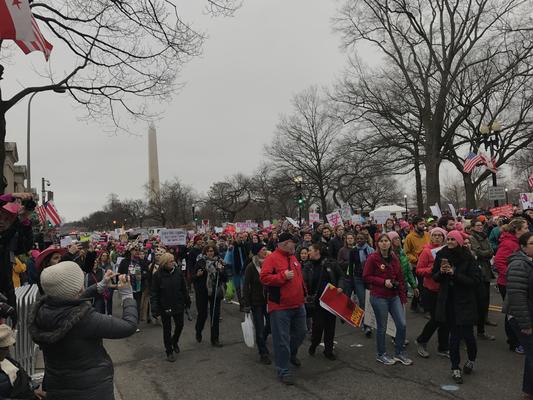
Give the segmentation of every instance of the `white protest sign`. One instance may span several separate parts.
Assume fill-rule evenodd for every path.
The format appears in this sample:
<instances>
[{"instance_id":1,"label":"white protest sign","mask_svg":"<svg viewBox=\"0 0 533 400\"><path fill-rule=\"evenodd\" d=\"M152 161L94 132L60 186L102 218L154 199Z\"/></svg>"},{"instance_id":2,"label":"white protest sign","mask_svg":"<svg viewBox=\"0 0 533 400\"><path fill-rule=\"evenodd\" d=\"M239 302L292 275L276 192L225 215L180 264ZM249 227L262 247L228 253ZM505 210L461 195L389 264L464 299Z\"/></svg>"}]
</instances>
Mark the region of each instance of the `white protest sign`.
<instances>
[{"instance_id":1,"label":"white protest sign","mask_svg":"<svg viewBox=\"0 0 533 400\"><path fill-rule=\"evenodd\" d=\"M341 213L342 219L345 221L350 221L352 216L352 212L351 207L349 204L345 204L340 211Z\"/></svg>"},{"instance_id":2,"label":"white protest sign","mask_svg":"<svg viewBox=\"0 0 533 400\"><path fill-rule=\"evenodd\" d=\"M263 229L267 229L270 228L271 224L272 223L268 220L264 220L263 223Z\"/></svg>"},{"instance_id":3,"label":"white protest sign","mask_svg":"<svg viewBox=\"0 0 533 400\"><path fill-rule=\"evenodd\" d=\"M68 236L66 236L60 240L60 247L63 248L67 248L71 243L72 245L72 237Z\"/></svg>"},{"instance_id":4,"label":"white protest sign","mask_svg":"<svg viewBox=\"0 0 533 400\"><path fill-rule=\"evenodd\" d=\"M162 229L159 233L160 239L162 244L168 246L173 246L186 245L187 237L187 231L183 229Z\"/></svg>"},{"instance_id":5,"label":"white protest sign","mask_svg":"<svg viewBox=\"0 0 533 400\"><path fill-rule=\"evenodd\" d=\"M299 224L293 219L289 217L286 217L286 220L292 225L297 228L299 227Z\"/></svg>"},{"instance_id":6,"label":"white protest sign","mask_svg":"<svg viewBox=\"0 0 533 400\"><path fill-rule=\"evenodd\" d=\"M374 311L372 306L370 302L370 291L366 289L365 301L365 305L364 324L373 328L377 330L377 323ZM396 327L390 313L388 314L386 334L392 337L396 337Z\"/></svg>"},{"instance_id":7,"label":"white protest sign","mask_svg":"<svg viewBox=\"0 0 533 400\"><path fill-rule=\"evenodd\" d=\"M309 223L312 224L315 222L320 222L320 214L318 213L309 213Z\"/></svg>"},{"instance_id":8,"label":"white protest sign","mask_svg":"<svg viewBox=\"0 0 533 400\"><path fill-rule=\"evenodd\" d=\"M432 215L437 217L440 218L442 217L442 212L441 214L440 206L436 202L434 206L430 206L430 208Z\"/></svg>"},{"instance_id":9,"label":"white protest sign","mask_svg":"<svg viewBox=\"0 0 533 400\"><path fill-rule=\"evenodd\" d=\"M338 210L326 215L327 220L329 224L333 227L337 226L342 224L342 217L339 211Z\"/></svg>"},{"instance_id":10,"label":"white protest sign","mask_svg":"<svg viewBox=\"0 0 533 400\"><path fill-rule=\"evenodd\" d=\"M522 207L523 210L529 209L533 208L533 193L521 193L520 196L520 200Z\"/></svg>"},{"instance_id":11,"label":"white protest sign","mask_svg":"<svg viewBox=\"0 0 533 400\"><path fill-rule=\"evenodd\" d=\"M216 234L223 233L223 228L221 227L215 227L214 230Z\"/></svg>"},{"instance_id":12,"label":"white protest sign","mask_svg":"<svg viewBox=\"0 0 533 400\"><path fill-rule=\"evenodd\" d=\"M376 223L379 224L385 224L386 220L392 217L390 211L374 211L373 213L373 217Z\"/></svg>"},{"instance_id":13,"label":"white protest sign","mask_svg":"<svg viewBox=\"0 0 533 400\"><path fill-rule=\"evenodd\" d=\"M454 219L457 219L457 214L454 206L452 205L454 204L448 204L448 206L450 210L451 214Z\"/></svg>"}]
</instances>

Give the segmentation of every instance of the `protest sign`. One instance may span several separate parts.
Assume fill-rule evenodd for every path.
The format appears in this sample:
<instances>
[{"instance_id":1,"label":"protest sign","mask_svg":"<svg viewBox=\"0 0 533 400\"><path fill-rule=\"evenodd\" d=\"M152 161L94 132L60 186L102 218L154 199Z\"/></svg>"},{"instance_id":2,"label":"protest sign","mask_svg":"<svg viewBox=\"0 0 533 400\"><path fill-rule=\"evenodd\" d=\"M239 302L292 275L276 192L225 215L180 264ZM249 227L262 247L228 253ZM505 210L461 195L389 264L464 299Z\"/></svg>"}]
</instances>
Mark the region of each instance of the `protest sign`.
<instances>
[{"instance_id":1,"label":"protest sign","mask_svg":"<svg viewBox=\"0 0 533 400\"><path fill-rule=\"evenodd\" d=\"M349 204L344 204L340 211L342 218L345 221L351 221L352 212L351 207Z\"/></svg>"},{"instance_id":2,"label":"protest sign","mask_svg":"<svg viewBox=\"0 0 533 400\"><path fill-rule=\"evenodd\" d=\"M286 220L292 225L297 228L299 227L299 224L293 219L289 217L286 217Z\"/></svg>"},{"instance_id":3,"label":"protest sign","mask_svg":"<svg viewBox=\"0 0 533 400\"><path fill-rule=\"evenodd\" d=\"M364 324L373 328L377 330L377 324L376 319L373 308L370 302L370 291L366 289L365 307L364 320ZM388 316L386 333L392 337L396 337L396 326L389 312Z\"/></svg>"},{"instance_id":4,"label":"protest sign","mask_svg":"<svg viewBox=\"0 0 533 400\"><path fill-rule=\"evenodd\" d=\"M440 218L442 217L442 213L439 204L438 206L438 202L437 204L436 202L434 206L430 206L430 208L432 215L437 217Z\"/></svg>"},{"instance_id":5,"label":"protest sign","mask_svg":"<svg viewBox=\"0 0 533 400\"><path fill-rule=\"evenodd\" d=\"M364 316L364 311L358 306L347 296L343 292L338 292L336 287L329 283L324 290L320 298L320 306L322 307L331 313L341 318L354 327L360 327Z\"/></svg>"},{"instance_id":6,"label":"protest sign","mask_svg":"<svg viewBox=\"0 0 533 400\"><path fill-rule=\"evenodd\" d=\"M521 193L520 196L520 200L522 207L523 210L530 209L532 209L533 207L533 193Z\"/></svg>"},{"instance_id":7,"label":"protest sign","mask_svg":"<svg viewBox=\"0 0 533 400\"><path fill-rule=\"evenodd\" d=\"M67 248L71 243L72 245L72 237L68 236L66 236L60 240L60 247L63 248Z\"/></svg>"},{"instance_id":8,"label":"protest sign","mask_svg":"<svg viewBox=\"0 0 533 400\"><path fill-rule=\"evenodd\" d=\"M452 205L454 204L448 204L448 206L450 210L451 214L454 219L457 219L457 214L454 206Z\"/></svg>"},{"instance_id":9,"label":"protest sign","mask_svg":"<svg viewBox=\"0 0 533 400\"><path fill-rule=\"evenodd\" d=\"M320 214L318 213L309 213L309 223L312 224L316 222L320 222Z\"/></svg>"},{"instance_id":10,"label":"protest sign","mask_svg":"<svg viewBox=\"0 0 533 400\"><path fill-rule=\"evenodd\" d=\"M514 212L512 203L498 207L495 207L490 209L491 214L495 216L504 216L510 218L513 216L513 212Z\"/></svg>"},{"instance_id":11,"label":"protest sign","mask_svg":"<svg viewBox=\"0 0 533 400\"><path fill-rule=\"evenodd\" d=\"M342 217L339 211L338 210L326 215L327 220L329 224L333 227L337 226L338 225L342 225Z\"/></svg>"},{"instance_id":12,"label":"protest sign","mask_svg":"<svg viewBox=\"0 0 533 400\"><path fill-rule=\"evenodd\" d=\"M263 229L267 229L270 228L271 224L272 223L268 220L264 220L266 221L263 221Z\"/></svg>"},{"instance_id":13,"label":"protest sign","mask_svg":"<svg viewBox=\"0 0 533 400\"><path fill-rule=\"evenodd\" d=\"M218 234L223 233L223 230L225 230L221 227L215 227L214 230L215 233Z\"/></svg>"},{"instance_id":14,"label":"protest sign","mask_svg":"<svg viewBox=\"0 0 533 400\"><path fill-rule=\"evenodd\" d=\"M162 244L168 246L173 246L186 245L187 237L187 231L183 229L162 229L159 233L160 239Z\"/></svg>"},{"instance_id":15,"label":"protest sign","mask_svg":"<svg viewBox=\"0 0 533 400\"><path fill-rule=\"evenodd\" d=\"M376 223L379 224L385 224L386 220L392 217L390 211L374 211L373 213L373 217Z\"/></svg>"},{"instance_id":16,"label":"protest sign","mask_svg":"<svg viewBox=\"0 0 533 400\"><path fill-rule=\"evenodd\" d=\"M91 239L91 235L81 235L80 238L80 242L89 242Z\"/></svg>"},{"instance_id":17,"label":"protest sign","mask_svg":"<svg viewBox=\"0 0 533 400\"><path fill-rule=\"evenodd\" d=\"M361 215L357 214L353 214L351 218L353 226L354 225L358 225L364 223L364 219Z\"/></svg>"}]
</instances>

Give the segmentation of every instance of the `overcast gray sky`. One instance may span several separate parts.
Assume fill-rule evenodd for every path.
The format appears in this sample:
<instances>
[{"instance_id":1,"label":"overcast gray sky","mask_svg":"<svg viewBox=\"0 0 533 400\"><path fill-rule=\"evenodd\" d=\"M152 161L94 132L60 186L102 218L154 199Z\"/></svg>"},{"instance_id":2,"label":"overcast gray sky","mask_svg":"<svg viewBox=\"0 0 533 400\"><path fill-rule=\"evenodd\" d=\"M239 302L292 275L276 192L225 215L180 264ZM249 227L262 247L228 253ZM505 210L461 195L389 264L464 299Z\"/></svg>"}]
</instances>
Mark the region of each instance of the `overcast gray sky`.
<instances>
[{"instance_id":1,"label":"overcast gray sky","mask_svg":"<svg viewBox=\"0 0 533 400\"><path fill-rule=\"evenodd\" d=\"M258 166L263 156L263 146L270 141L280 114L290 112L292 95L312 85L326 86L331 84L344 68L346 56L340 48L340 38L332 30L331 20L339 4L336 0L250 0L231 18L213 18L203 13L204 0L181 0L176 2L183 18L209 34L202 55L185 66L179 79L187 84L166 107L163 119L157 123L160 175L162 181L177 177L204 194L212 183L236 172L250 173ZM59 211L68 220L77 219L99 209L104 204L109 193L114 192L122 198L143 197L143 185L147 180L147 127L144 123L132 126L137 136L121 134L112 137L94 122L78 120L80 112L68 95L44 93L37 95L32 103L32 181L39 189L42 176L51 181ZM44 81L34 72L46 66L42 54L19 55L18 49L13 49L14 56L7 68L3 82L4 98L23 86ZM26 161L26 126L27 100L17 105L7 116L8 130L7 140L17 142L21 163ZM68 71L69 64L58 42L52 54L52 69L57 72Z\"/></svg>"}]
</instances>

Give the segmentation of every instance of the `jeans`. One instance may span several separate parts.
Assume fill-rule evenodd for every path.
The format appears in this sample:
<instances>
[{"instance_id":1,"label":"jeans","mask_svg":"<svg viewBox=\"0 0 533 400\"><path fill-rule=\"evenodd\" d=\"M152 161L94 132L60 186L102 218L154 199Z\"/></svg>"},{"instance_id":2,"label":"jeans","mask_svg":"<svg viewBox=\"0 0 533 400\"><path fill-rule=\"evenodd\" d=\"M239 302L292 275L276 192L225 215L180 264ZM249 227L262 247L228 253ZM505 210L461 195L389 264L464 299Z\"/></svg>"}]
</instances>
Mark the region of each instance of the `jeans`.
<instances>
[{"instance_id":1,"label":"jeans","mask_svg":"<svg viewBox=\"0 0 533 400\"><path fill-rule=\"evenodd\" d=\"M523 379L523 392L533 397L533 335L526 335L522 333L518 325L517 321L513 318L508 321L511 327L518 338L525 351L525 357Z\"/></svg>"},{"instance_id":2,"label":"jeans","mask_svg":"<svg viewBox=\"0 0 533 400\"><path fill-rule=\"evenodd\" d=\"M391 298L383 298L374 296L370 296L370 302L373 308L376 319L377 327L376 342L377 340L377 354L380 356L386 353L386 341L385 341L387 322L389 313L390 313L394 321L396 327L395 350L395 354L399 354L402 353L406 335L406 325L405 312L400 300L399 296Z\"/></svg>"},{"instance_id":3,"label":"jeans","mask_svg":"<svg viewBox=\"0 0 533 400\"><path fill-rule=\"evenodd\" d=\"M449 329L445 323L437 323L435 315L438 295L439 294L426 289L424 298L425 306L429 309L430 315L430 320L425 325L421 333L417 338L417 342L423 344L427 344L436 330L438 333L438 352L444 352L449 350Z\"/></svg>"},{"instance_id":4,"label":"jeans","mask_svg":"<svg viewBox=\"0 0 533 400\"><path fill-rule=\"evenodd\" d=\"M462 339L464 339L466 344L467 350L468 360L475 361L477 354L477 344L474 335L473 325L454 325L450 326L450 357L452 370L461 368L459 367L460 361L460 344Z\"/></svg>"},{"instance_id":5,"label":"jeans","mask_svg":"<svg viewBox=\"0 0 533 400\"><path fill-rule=\"evenodd\" d=\"M335 331L336 316L318 305L313 317L311 347L316 349L316 347L320 344L323 334L324 338L325 354L332 354L333 352Z\"/></svg>"},{"instance_id":6,"label":"jeans","mask_svg":"<svg viewBox=\"0 0 533 400\"><path fill-rule=\"evenodd\" d=\"M201 334L204 328L208 315L208 306L209 308L209 314L211 326L211 342L219 341L219 327L220 319L221 297L217 297L216 302L213 295L209 296L207 295L207 291L203 292L197 290L195 291L196 299L197 314L196 329L196 333Z\"/></svg>"},{"instance_id":7,"label":"jeans","mask_svg":"<svg viewBox=\"0 0 533 400\"><path fill-rule=\"evenodd\" d=\"M184 326L184 314L183 312L170 315L163 312L161 316L161 320L163 328L163 336L164 344L167 355L173 353L173 346L178 344L178 342ZM175 327L174 331L174 335L171 335L171 324L173 318Z\"/></svg>"},{"instance_id":8,"label":"jeans","mask_svg":"<svg viewBox=\"0 0 533 400\"><path fill-rule=\"evenodd\" d=\"M490 303L490 282L482 282L477 288L477 293L476 291L477 298L478 308L478 312L477 335L485 333L485 325L488 315L488 311Z\"/></svg>"},{"instance_id":9,"label":"jeans","mask_svg":"<svg viewBox=\"0 0 533 400\"><path fill-rule=\"evenodd\" d=\"M275 310L270 313L270 318L273 342L273 347L277 372L280 377L289 374L289 362L290 358L296 357L298 350L304 339L307 331L306 326L306 315L305 308L303 305L297 308L284 310Z\"/></svg>"},{"instance_id":10,"label":"jeans","mask_svg":"<svg viewBox=\"0 0 533 400\"><path fill-rule=\"evenodd\" d=\"M269 353L266 343L267 338L270 333L270 317L267 311L267 307L265 303L265 305L252 305L251 308L252 316L255 329L255 336L258 350L260 355L265 355Z\"/></svg>"},{"instance_id":11,"label":"jeans","mask_svg":"<svg viewBox=\"0 0 533 400\"><path fill-rule=\"evenodd\" d=\"M350 277L348 278L344 278L343 281L342 286L344 294L351 298L353 292L356 294L358 304L364 311L365 307L365 302L366 290L364 280L360 277ZM364 325L364 328L367 328L367 325Z\"/></svg>"},{"instance_id":12,"label":"jeans","mask_svg":"<svg viewBox=\"0 0 533 400\"><path fill-rule=\"evenodd\" d=\"M507 338L507 342L509 345L509 349L513 350L520 344L517 336L512 328L508 319L506 315L505 320L505 330ZM506 294L506 286L505 286L498 284L499 291L501 295L503 300L505 300Z\"/></svg>"}]
</instances>

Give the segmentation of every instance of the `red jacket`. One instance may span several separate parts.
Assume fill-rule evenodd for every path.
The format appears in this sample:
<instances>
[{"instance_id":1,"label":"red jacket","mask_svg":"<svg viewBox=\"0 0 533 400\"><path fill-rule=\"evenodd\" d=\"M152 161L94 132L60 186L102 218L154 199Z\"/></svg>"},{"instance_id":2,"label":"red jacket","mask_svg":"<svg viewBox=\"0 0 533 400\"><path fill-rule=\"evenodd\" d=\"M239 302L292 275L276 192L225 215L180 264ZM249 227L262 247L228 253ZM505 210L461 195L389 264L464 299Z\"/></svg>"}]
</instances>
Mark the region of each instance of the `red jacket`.
<instances>
[{"instance_id":1,"label":"red jacket","mask_svg":"<svg viewBox=\"0 0 533 400\"><path fill-rule=\"evenodd\" d=\"M497 285L507 286L507 282L506 275L508 267L508 258L511 254L520 249L517 236L516 235L508 232L502 232L499 239L500 243L498 249L494 258L494 263L498 271Z\"/></svg>"},{"instance_id":2,"label":"red jacket","mask_svg":"<svg viewBox=\"0 0 533 400\"><path fill-rule=\"evenodd\" d=\"M364 282L370 285L370 293L372 296L384 298L392 298L398 295L403 305L407 302L406 292L404 279L399 260L396 255L392 254L391 262L387 263L382 257L379 251L376 252L371 254L367 259L364 266L363 275ZM392 281L398 281L399 285L397 289L390 289L385 287L385 282L388 278Z\"/></svg>"},{"instance_id":3,"label":"red jacket","mask_svg":"<svg viewBox=\"0 0 533 400\"><path fill-rule=\"evenodd\" d=\"M423 277L423 286L429 290L433 292L439 292L440 287L439 283L433 280L432 275L433 266L434 262L434 258L432 252L433 249L441 246L430 244L424 246L422 251L419 256L416 268L416 274Z\"/></svg>"},{"instance_id":4,"label":"red jacket","mask_svg":"<svg viewBox=\"0 0 533 400\"><path fill-rule=\"evenodd\" d=\"M264 259L261 269L260 276L261 283L266 287L268 295L268 313L277 310L294 309L303 305L305 300L305 294L304 283L301 266L294 255L289 255L278 248ZM290 262L290 269L295 272L292 280L286 280L284 273L289 267Z\"/></svg>"}]
</instances>

